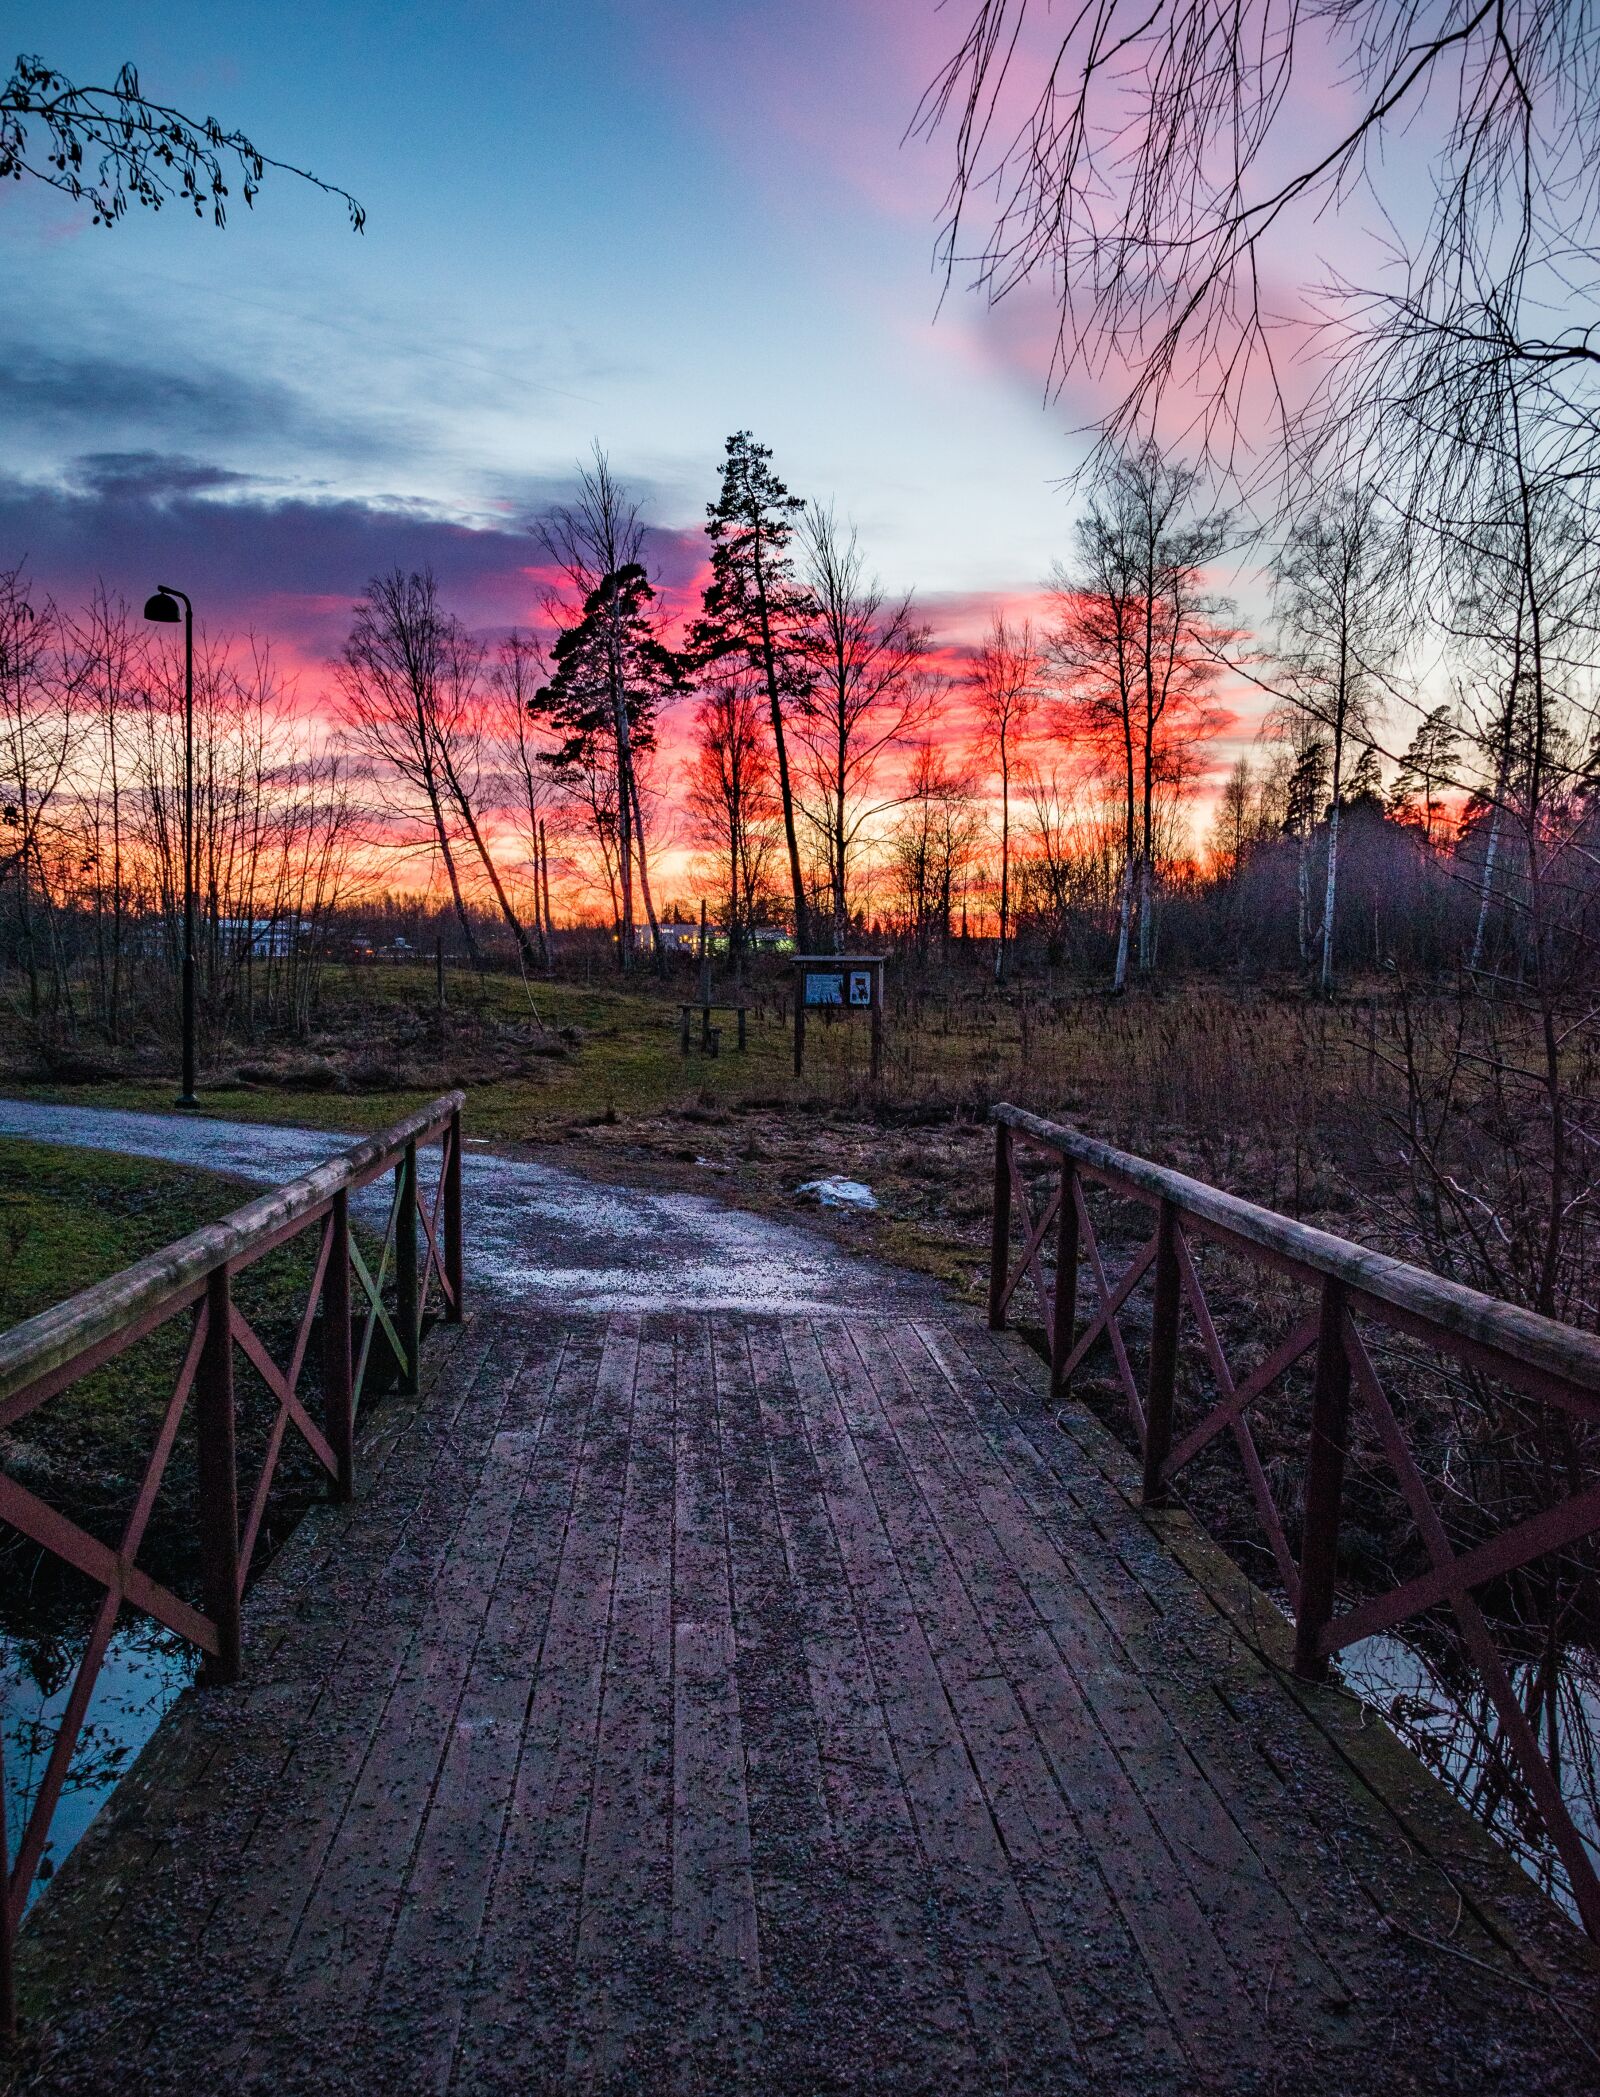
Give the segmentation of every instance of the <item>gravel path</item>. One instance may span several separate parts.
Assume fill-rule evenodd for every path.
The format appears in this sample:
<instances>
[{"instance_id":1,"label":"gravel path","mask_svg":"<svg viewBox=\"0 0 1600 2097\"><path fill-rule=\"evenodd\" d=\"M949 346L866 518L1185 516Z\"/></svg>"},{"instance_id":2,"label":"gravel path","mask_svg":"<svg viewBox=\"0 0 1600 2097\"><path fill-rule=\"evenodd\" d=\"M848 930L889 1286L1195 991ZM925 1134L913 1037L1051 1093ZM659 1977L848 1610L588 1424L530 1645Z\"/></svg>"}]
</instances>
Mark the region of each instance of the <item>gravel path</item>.
<instances>
[{"instance_id":1,"label":"gravel path","mask_svg":"<svg viewBox=\"0 0 1600 2097\"><path fill-rule=\"evenodd\" d=\"M550 1164L512 1159L473 1149L469 1137L464 1179L468 1288L509 1307L587 1312L724 1309L802 1315L825 1309L902 1308L938 1300L933 1285L842 1249L816 1233L731 1208L709 1197L611 1187ZM352 1135L187 1116L0 1100L0 1134L161 1160L273 1185L297 1176L359 1139ZM381 1186L358 1197L358 1210L381 1220L389 1196Z\"/></svg>"}]
</instances>

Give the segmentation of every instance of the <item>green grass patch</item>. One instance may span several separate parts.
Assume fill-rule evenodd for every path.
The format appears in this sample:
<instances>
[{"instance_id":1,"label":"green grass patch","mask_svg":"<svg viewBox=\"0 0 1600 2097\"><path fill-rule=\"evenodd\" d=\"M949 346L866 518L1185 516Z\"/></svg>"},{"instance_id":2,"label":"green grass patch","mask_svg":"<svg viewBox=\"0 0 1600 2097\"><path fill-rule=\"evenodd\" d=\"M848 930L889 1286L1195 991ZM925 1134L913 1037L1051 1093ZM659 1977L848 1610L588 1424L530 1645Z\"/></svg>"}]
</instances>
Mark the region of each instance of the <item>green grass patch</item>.
<instances>
[{"instance_id":1,"label":"green grass patch","mask_svg":"<svg viewBox=\"0 0 1600 2097\"><path fill-rule=\"evenodd\" d=\"M226 1177L154 1162L13 1139L0 1139L0 1323L9 1328L237 1208L259 1190ZM191 1316L184 1311L0 1433L0 1461L18 1481L112 1546L119 1544L188 1344ZM279 1360L286 1358L305 1303L318 1241L312 1230L239 1274L235 1300ZM149 1571L184 1592L196 1592L195 1457L192 1414L180 1432L140 1558ZM10 1600L25 1592L47 1613L76 1606L76 1580L9 1530L0 1544L0 1579ZM248 1497L277 1405L238 1349L235 1364L242 1491ZM266 1522L261 1563L302 1512L321 1475L291 1434ZM315 1359L301 1389L314 1396Z\"/></svg>"}]
</instances>

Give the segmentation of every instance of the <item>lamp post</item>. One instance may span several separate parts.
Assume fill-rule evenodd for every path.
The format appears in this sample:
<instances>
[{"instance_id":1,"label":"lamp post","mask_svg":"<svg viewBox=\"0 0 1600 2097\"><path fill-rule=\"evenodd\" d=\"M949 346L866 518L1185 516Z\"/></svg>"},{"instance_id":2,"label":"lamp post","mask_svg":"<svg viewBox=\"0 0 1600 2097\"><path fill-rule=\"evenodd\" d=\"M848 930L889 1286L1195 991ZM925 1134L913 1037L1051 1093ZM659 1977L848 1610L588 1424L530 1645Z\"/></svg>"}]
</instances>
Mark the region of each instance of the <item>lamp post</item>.
<instances>
[{"instance_id":1,"label":"lamp post","mask_svg":"<svg viewBox=\"0 0 1600 2097\"><path fill-rule=\"evenodd\" d=\"M195 1095L196 1061L195 892L194 878L193 623L192 602L184 592L162 584L144 606L144 617L153 623L174 624L182 620L185 640L183 858L184 910L182 968L182 1090L174 1105L191 1110L199 1105Z\"/></svg>"}]
</instances>

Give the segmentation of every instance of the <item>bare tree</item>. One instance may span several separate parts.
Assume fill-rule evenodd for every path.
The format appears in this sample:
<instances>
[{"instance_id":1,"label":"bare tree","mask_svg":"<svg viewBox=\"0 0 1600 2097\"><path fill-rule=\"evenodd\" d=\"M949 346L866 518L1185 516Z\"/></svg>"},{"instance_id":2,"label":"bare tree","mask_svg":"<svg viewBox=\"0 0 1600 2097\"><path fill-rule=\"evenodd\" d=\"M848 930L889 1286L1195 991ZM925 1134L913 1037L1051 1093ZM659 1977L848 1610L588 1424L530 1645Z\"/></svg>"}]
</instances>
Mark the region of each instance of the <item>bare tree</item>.
<instances>
[{"instance_id":1,"label":"bare tree","mask_svg":"<svg viewBox=\"0 0 1600 2097\"><path fill-rule=\"evenodd\" d=\"M112 1042L122 1035L126 932L132 900L127 855L129 777L126 725L138 705L137 696L145 669L143 636L132 627L131 609L122 599L112 599L100 584L83 616L71 624L71 643L80 665L79 681L85 708L95 726L93 749L97 774L84 791L88 849L84 861L94 875L95 958L99 998Z\"/></svg>"},{"instance_id":2,"label":"bare tree","mask_svg":"<svg viewBox=\"0 0 1600 2097\"><path fill-rule=\"evenodd\" d=\"M485 685L484 649L453 616L443 626L433 720L440 774L457 817L468 838L501 917L512 936L524 968L535 964L536 956L506 888L480 814L485 789L484 772L487 716L493 703Z\"/></svg>"},{"instance_id":3,"label":"bare tree","mask_svg":"<svg viewBox=\"0 0 1600 2097\"><path fill-rule=\"evenodd\" d=\"M1048 643L1064 682L1066 701L1083 735L1101 745L1120 771L1124 804L1124 859L1113 989L1126 988L1132 924L1137 915L1140 972L1153 966L1158 807L1163 789L1187 778L1189 749L1215 732L1220 720L1211 696L1219 673L1215 653L1216 622L1227 612L1226 602L1205 589L1205 569L1226 543L1227 519L1219 513L1192 515L1198 480L1189 468L1169 463L1148 443L1104 471L1087 514L1077 523L1077 561L1052 577L1057 622Z\"/></svg>"},{"instance_id":4,"label":"bare tree","mask_svg":"<svg viewBox=\"0 0 1600 2097\"><path fill-rule=\"evenodd\" d=\"M685 800L698 837L711 853L715 876L727 899L728 953L737 969L750 933L771 893L778 812L764 694L749 667L736 666L709 684L696 711L694 748Z\"/></svg>"},{"instance_id":5,"label":"bare tree","mask_svg":"<svg viewBox=\"0 0 1600 2097\"><path fill-rule=\"evenodd\" d=\"M1341 809L1346 787L1345 763L1352 740L1369 745L1402 642L1389 535L1378 521L1370 496L1340 489L1324 497L1294 523L1272 569L1282 701L1305 720L1327 745L1329 795L1319 983L1324 996L1332 993Z\"/></svg>"},{"instance_id":6,"label":"bare tree","mask_svg":"<svg viewBox=\"0 0 1600 2097\"><path fill-rule=\"evenodd\" d=\"M1011 825L1011 783L1019 747L1040 696L1044 661L1029 618L1014 626L997 612L973 662L969 684L977 705L980 739L998 767L1001 803L1000 877L995 982L1001 985L1005 980L1010 920Z\"/></svg>"},{"instance_id":7,"label":"bare tree","mask_svg":"<svg viewBox=\"0 0 1600 2097\"><path fill-rule=\"evenodd\" d=\"M543 872L543 857L547 823L557 792L535 740L533 703L535 692L549 680L549 665L536 638L514 629L502 643L493 670L493 686L498 702L496 739L509 802L531 876L532 916L542 964L549 965L551 946Z\"/></svg>"},{"instance_id":8,"label":"bare tree","mask_svg":"<svg viewBox=\"0 0 1600 2097\"><path fill-rule=\"evenodd\" d=\"M398 843L438 852L468 956L479 965L481 956L463 889L449 814L453 794L441 755L440 710L450 704L450 629L430 571L408 574L398 568L372 579L358 605L338 673L346 737L366 762L378 798L398 828Z\"/></svg>"},{"instance_id":9,"label":"bare tree","mask_svg":"<svg viewBox=\"0 0 1600 2097\"><path fill-rule=\"evenodd\" d=\"M887 853L890 894L919 961L926 966L937 941L944 962L949 963L953 929L953 905L971 870L982 829L972 779L953 768L947 755L925 741L916 748L895 827L888 838Z\"/></svg>"},{"instance_id":10,"label":"bare tree","mask_svg":"<svg viewBox=\"0 0 1600 2097\"><path fill-rule=\"evenodd\" d=\"M1426 448L1434 478L1447 455L1470 456L1477 438L1457 409L1483 385L1518 385L1530 417L1578 442L1593 486L1600 365L1582 294L1600 258L1600 40L1584 0L1512 7L1462 0L1190 0L1152 7L1130 0L1068 10L1052 33L1037 0L975 0L959 47L927 91L917 119L925 133L953 119L956 159L942 249L951 271L970 253L991 298L1044 276L1059 307L1053 378L1075 369L1110 375L1115 398L1103 425L1115 446L1148 431L1164 394L1192 403L1214 457L1253 437L1264 401L1283 440L1350 457L1399 416L1404 440L1380 453L1389 479L1403 479ZM1277 317L1262 289L1302 279L1305 304L1338 323L1321 336L1332 379L1306 418L1279 379ZM1372 195L1388 276L1379 287L1339 281L1318 244L1358 187Z\"/></svg>"},{"instance_id":11,"label":"bare tree","mask_svg":"<svg viewBox=\"0 0 1600 2097\"><path fill-rule=\"evenodd\" d=\"M883 788L883 763L891 750L906 743L927 716L934 692L927 665L928 632L916 619L911 596L892 602L868 571L855 528L838 520L832 508L812 503L804 513L799 530L803 584L811 606L803 647L810 673L807 698L795 724L806 778L800 806L819 844L828 887L833 950L842 951L847 942L851 869L864 832L896 799Z\"/></svg>"},{"instance_id":12,"label":"bare tree","mask_svg":"<svg viewBox=\"0 0 1600 2097\"><path fill-rule=\"evenodd\" d=\"M75 680L65 656L63 628L54 604L47 598L36 605L21 569L0 573L0 816L11 845L0 868L15 880L27 975L30 1018L38 1018L44 1003L39 924L44 919L50 982L58 1005L69 995L55 936L55 895L46 867L47 838L72 745Z\"/></svg>"}]
</instances>

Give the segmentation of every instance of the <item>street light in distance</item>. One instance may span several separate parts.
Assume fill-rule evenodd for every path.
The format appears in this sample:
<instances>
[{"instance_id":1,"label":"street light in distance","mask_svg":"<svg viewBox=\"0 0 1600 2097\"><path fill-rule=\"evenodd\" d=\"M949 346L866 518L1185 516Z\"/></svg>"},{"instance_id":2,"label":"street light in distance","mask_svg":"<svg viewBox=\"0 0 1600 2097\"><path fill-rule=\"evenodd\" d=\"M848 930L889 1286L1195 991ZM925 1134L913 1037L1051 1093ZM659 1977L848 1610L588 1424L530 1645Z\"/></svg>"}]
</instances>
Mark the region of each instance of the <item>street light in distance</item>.
<instances>
[{"instance_id":1,"label":"street light in distance","mask_svg":"<svg viewBox=\"0 0 1600 2097\"><path fill-rule=\"evenodd\" d=\"M183 591L162 584L144 606L144 617L155 624L183 624L185 643L183 861L184 905L182 971L182 1090L174 1105L193 1110L200 1105L195 1094L196 1068L195 890L194 885L194 774L193 617L191 600Z\"/></svg>"}]
</instances>

